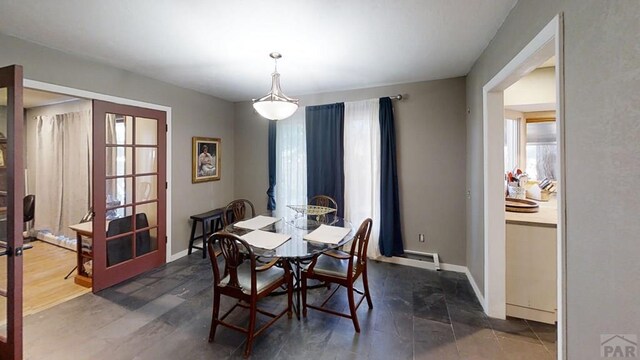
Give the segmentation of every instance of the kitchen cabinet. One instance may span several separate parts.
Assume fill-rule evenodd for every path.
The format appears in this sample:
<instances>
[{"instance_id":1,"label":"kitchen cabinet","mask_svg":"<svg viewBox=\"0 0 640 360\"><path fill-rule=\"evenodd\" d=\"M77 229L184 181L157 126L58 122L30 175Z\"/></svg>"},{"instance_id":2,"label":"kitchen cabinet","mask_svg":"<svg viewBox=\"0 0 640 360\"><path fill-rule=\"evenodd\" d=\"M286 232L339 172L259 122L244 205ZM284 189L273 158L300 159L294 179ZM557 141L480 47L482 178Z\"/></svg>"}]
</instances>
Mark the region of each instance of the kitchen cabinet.
<instances>
[{"instance_id":1,"label":"kitchen cabinet","mask_svg":"<svg viewBox=\"0 0 640 360\"><path fill-rule=\"evenodd\" d=\"M554 220L557 216L555 209L549 209L549 221L538 221L544 214L538 214L527 220L526 215L534 214L517 214L517 216L510 216L507 212L506 233L506 314L509 316L553 324L557 319L556 314L557 306L557 227ZM541 208L541 213L548 209Z\"/></svg>"}]
</instances>

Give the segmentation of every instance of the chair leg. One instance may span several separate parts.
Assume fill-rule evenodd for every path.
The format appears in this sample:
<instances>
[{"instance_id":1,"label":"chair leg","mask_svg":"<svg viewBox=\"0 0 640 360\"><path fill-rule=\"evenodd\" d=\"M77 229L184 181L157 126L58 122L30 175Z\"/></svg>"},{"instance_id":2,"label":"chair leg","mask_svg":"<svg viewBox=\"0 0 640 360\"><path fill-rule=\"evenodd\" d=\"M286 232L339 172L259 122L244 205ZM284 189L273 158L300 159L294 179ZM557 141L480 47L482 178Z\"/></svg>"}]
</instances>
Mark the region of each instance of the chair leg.
<instances>
[{"instance_id":1,"label":"chair leg","mask_svg":"<svg viewBox=\"0 0 640 360\"><path fill-rule=\"evenodd\" d=\"M252 344L254 337L256 319L257 311L257 301L254 299L252 299L250 309L250 320L248 330L247 338L247 342L245 350L244 357L248 357L250 355L252 348Z\"/></svg>"},{"instance_id":2,"label":"chair leg","mask_svg":"<svg viewBox=\"0 0 640 360\"><path fill-rule=\"evenodd\" d=\"M362 275L363 279L363 285L365 294L369 308L369 309L373 309L373 306L371 297L368 285L368 282L367 269L365 268Z\"/></svg>"},{"instance_id":3,"label":"chair leg","mask_svg":"<svg viewBox=\"0 0 640 360\"><path fill-rule=\"evenodd\" d=\"M293 292L293 281L292 276L293 275L289 274L287 288L288 303L287 308L287 314L289 319L293 318L292 317L292 312Z\"/></svg>"},{"instance_id":4,"label":"chair leg","mask_svg":"<svg viewBox=\"0 0 640 360\"><path fill-rule=\"evenodd\" d=\"M188 252L188 256L189 255L192 253L192 249L193 247L195 234L197 225L197 221L196 220L192 220L191 234L190 237Z\"/></svg>"},{"instance_id":5,"label":"chair leg","mask_svg":"<svg viewBox=\"0 0 640 360\"><path fill-rule=\"evenodd\" d=\"M206 224L206 220L203 220L202 223L202 258L204 259L206 258L207 248L207 241Z\"/></svg>"},{"instance_id":6,"label":"chair leg","mask_svg":"<svg viewBox=\"0 0 640 360\"><path fill-rule=\"evenodd\" d=\"M301 277L299 280L301 284L301 290L300 288L302 299L302 304L303 308L302 309L302 313L303 317L307 317L307 279L304 272L303 271ZM298 311L300 310L299 308Z\"/></svg>"},{"instance_id":7,"label":"chair leg","mask_svg":"<svg viewBox=\"0 0 640 360\"><path fill-rule=\"evenodd\" d=\"M353 284L349 284L351 285L347 287L347 292L351 317L356 332L359 333L360 329L357 317L356 308L354 297L354 295Z\"/></svg>"},{"instance_id":8,"label":"chair leg","mask_svg":"<svg viewBox=\"0 0 640 360\"><path fill-rule=\"evenodd\" d=\"M214 290L214 298L212 314L212 319L209 337L209 342L213 342L215 335L216 330L218 323L217 321L219 316L220 300L220 294L219 292Z\"/></svg>"}]
</instances>

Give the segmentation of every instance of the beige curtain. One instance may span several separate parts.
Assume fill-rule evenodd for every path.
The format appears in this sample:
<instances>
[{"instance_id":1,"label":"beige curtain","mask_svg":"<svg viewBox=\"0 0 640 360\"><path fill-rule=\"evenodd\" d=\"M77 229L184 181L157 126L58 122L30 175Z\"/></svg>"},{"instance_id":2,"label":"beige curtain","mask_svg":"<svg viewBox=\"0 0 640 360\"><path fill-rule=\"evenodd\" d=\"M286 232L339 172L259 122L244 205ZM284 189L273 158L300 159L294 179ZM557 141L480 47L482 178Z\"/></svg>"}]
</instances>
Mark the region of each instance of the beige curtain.
<instances>
[{"instance_id":1,"label":"beige curtain","mask_svg":"<svg viewBox=\"0 0 640 360\"><path fill-rule=\"evenodd\" d=\"M37 117L36 161L35 178L36 211L34 228L39 229L47 229L54 234L74 237L75 233L67 227L78 222L91 206L91 174L92 144L91 110L77 112Z\"/></svg>"}]
</instances>

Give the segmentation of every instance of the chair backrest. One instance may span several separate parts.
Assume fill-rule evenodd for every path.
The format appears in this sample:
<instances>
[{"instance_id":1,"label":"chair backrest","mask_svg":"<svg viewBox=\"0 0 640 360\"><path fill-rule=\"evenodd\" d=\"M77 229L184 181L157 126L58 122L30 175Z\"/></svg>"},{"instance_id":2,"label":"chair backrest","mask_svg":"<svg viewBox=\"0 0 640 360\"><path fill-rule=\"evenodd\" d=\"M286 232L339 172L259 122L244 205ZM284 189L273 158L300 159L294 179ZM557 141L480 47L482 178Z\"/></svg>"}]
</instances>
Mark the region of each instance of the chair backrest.
<instances>
[{"instance_id":1,"label":"chair backrest","mask_svg":"<svg viewBox=\"0 0 640 360\"><path fill-rule=\"evenodd\" d=\"M119 238L107 241L107 266L114 265L132 258L132 234ZM108 225L106 237L111 237L132 231L132 216L130 215L124 217L111 220Z\"/></svg>"},{"instance_id":2,"label":"chair backrest","mask_svg":"<svg viewBox=\"0 0 640 360\"><path fill-rule=\"evenodd\" d=\"M28 222L34 219L35 209L35 195L29 194L31 195L26 195L23 199L23 222Z\"/></svg>"},{"instance_id":3,"label":"chair backrest","mask_svg":"<svg viewBox=\"0 0 640 360\"><path fill-rule=\"evenodd\" d=\"M323 195L316 195L309 200L308 204L311 205L321 206L336 209L336 213L338 210L338 206L336 200L329 196Z\"/></svg>"},{"instance_id":4,"label":"chair backrest","mask_svg":"<svg viewBox=\"0 0 640 360\"><path fill-rule=\"evenodd\" d=\"M107 241L107 264L110 266L131 259L133 254L131 241L133 235L130 235ZM131 215L111 220L108 225L107 237L110 237L133 231L132 216ZM150 252L152 246L151 242L150 231L146 230L140 231L135 234L136 242L136 256L140 256ZM149 227L148 221L146 213L138 213L136 216L136 229Z\"/></svg>"},{"instance_id":5,"label":"chair backrest","mask_svg":"<svg viewBox=\"0 0 640 360\"><path fill-rule=\"evenodd\" d=\"M210 236L207 246L214 276L214 286L219 287L223 279L222 274L229 277L228 282L224 285L225 289L231 289L236 290L241 294L243 289L240 285L238 277L238 268L247 261L250 261L251 275L251 289L244 289L252 292L256 292L256 261L254 253L248 243L237 236L226 232L217 232ZM221 255L224 259L224 272L221 273L218 263L215 248L217 244Z\"/></svg>"},{"instance_id":6,"label":"chair backrest","mask_svg":"<svg viewBox=\"0 0 640 360\"><path fill-rule=\"evenodd\" d=\"M136 233L136 256L140 256L150 252L152 247L151 240L150 231L147 229ZM140 229L149 227L148 219L147 218L146 213L137 213L136 216L136 229Z\"/></svg>"},{"instance_id":7,"label":"chair backrest","mask_svg":"<svg viewBox=\"0 0 640 360\"><path fill-rule=\"evenodd\" d=\"M93 208L89 208L88 212L84 215L80 221L80 223L88 222L93 220Z\"/></svg>"},{"instance_id":8,"label":"chair backrest","mask_svg":"<svg viewBox=\"0 0 640 360\"><path fill-rule=\"evenodd\" d=\"M247 204L251 210L250 217L256 217L255 209L254 205L248 200L244 199L238 199L229 203L225 208L222 216L224 227L229 226L228 225L244 219L247 217ZM232 218L228 219L230 215Z\"/></svg>"},{"instance_id":9,"label":"chair backrest","mask_svg":"<svg viewBox=\"0 0 640 360\"><path fill-rule=\"evenodd\" d=\"M366 266L366 254L372 226L372 219L368 218L363 221L355 235L354 239L351 245L350 254L350 258L349 262L353 269L360 270ZM355 256L357 256L357 263L352 265L352 262Z\"/></svg>"}]
</instances>

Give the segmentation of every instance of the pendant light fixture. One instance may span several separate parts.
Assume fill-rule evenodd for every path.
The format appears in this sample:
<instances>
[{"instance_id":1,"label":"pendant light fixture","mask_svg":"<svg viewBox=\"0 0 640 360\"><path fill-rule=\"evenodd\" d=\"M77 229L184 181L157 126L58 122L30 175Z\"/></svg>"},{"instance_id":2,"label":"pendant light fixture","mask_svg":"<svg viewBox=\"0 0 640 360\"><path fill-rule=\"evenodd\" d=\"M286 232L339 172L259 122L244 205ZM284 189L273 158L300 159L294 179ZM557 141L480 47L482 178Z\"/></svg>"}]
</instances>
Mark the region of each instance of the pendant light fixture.
<instances>
[{"instance_id":1,"label":"pendant light fixture","mask_svg":"<svg viewBox=\"0 0 640 360\"><path fill-rule=\"evenodd\" d=\"M258 99L253 99L253 108L263 117L272 120L280 120L288 118L295 113L298 107L298 99L293 99L283 94L280 85L280 75L277 71L277 60L283 56L279 53L273 51L269 56L275 61L275 69L272 75L272 82L271 91L266 95Z\"/></svg>"}]
</instances>

